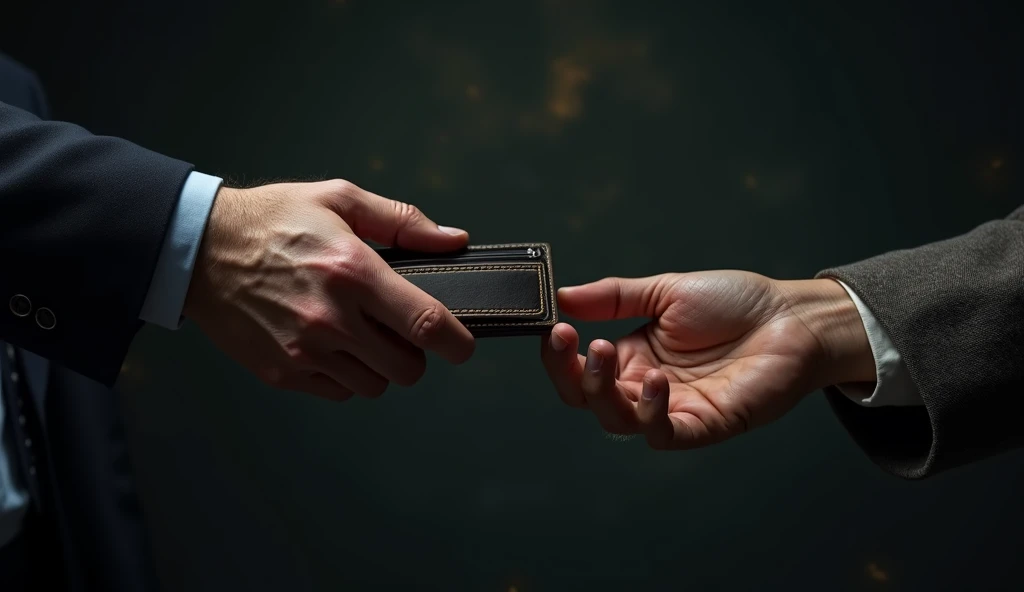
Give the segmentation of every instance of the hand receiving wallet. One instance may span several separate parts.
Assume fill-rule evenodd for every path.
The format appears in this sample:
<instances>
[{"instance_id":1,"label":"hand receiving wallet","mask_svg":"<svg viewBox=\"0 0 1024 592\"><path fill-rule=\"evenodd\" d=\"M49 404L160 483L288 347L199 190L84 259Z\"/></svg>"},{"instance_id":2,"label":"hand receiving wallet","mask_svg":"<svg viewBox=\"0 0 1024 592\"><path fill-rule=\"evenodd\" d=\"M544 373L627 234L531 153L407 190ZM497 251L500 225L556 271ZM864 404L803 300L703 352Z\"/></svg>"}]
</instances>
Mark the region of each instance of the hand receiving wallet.
<instances>
[{"instance_id":1,"label":"hand receiving wallet","mask_svg":"<svg viewBox=\"0 0 1024 592\"><path fill-rule=\"evenodd\" d=\"M546 243L520 243L514 244L474 245L453 253L424 253L392 248L377 249L377 253L399 274L443 304L477 337L544 335L558 322L550 245Z\"/></svg>"}]
</instances>

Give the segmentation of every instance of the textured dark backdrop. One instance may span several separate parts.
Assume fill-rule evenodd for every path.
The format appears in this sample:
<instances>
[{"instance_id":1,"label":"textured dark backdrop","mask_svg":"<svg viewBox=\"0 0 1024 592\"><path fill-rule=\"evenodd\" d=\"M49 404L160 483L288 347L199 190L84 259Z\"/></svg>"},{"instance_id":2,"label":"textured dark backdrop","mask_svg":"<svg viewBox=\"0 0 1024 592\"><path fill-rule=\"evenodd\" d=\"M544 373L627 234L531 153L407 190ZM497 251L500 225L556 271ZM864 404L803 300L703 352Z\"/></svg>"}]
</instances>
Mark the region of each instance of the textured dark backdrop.
<instances>
[{"instance_id":1,"label":"textured dark backdrop","mask_svg":"<svg viewBox=\"0 0 1024 592\"><path fill-rule=\"evenodd\" d=\"M957 234L1021 202L1022 56L1020 9L1009 3L818 2L556 1L487 2L192 0L159 3L111 0L71 7L43 1L3 10L0 48L36 69L50 93L55 115L193 162L203 171L237 179L338 176L417 204L442 223L466 227L476 241L545 240L553 243L559 285L618 275L732 266L786 278L811 276L818 268ZM903 482L882 474L854 448L818 393L772 427L708 450L663 455L605 437L594 419L563 407L544 378L533 338L485 342L472 362L456 371L434 361L421 386L339 406L261 387L189 328L176 333L147 328L133 347L122 383L159 562L168 590L672 590L918 590L1019 589L1023 526L1024 458L1013 453L922 483ZM629 327L583 327L583 338L613 337Z\"/></svg>"}]
</instances>

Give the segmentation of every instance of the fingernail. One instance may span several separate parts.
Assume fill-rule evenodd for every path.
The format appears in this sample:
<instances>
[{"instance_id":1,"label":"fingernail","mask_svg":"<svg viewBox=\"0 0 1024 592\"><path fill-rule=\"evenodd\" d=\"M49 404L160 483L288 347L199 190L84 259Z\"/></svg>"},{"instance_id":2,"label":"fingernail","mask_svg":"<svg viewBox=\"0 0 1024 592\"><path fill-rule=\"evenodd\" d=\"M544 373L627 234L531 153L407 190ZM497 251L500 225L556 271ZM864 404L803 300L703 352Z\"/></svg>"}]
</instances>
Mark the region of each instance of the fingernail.
<instances>
[{"instance_id":1,"label":"fingernail","mask_svg":"<svg viewBox=\"0 0 1024 592\"><path fill-rule=\"evenodd\" d=\"M647 401L654 400L658 396L659 392L657 388L651 383L645 380L643 383L642 394L642 398Z\"/></svg>"},{"instance_id":2,"label":"fingernail","mask_svg":"<svg viewBox=\"0 0 1024 592\"><path fill-rule=\"evenodd\" d=\"M600 371L602 364L602 359L600 354L596 350L590 349L586 362L586 370L593 373L597 373Z\"/></svg>"},{"instance_id":3,"label":"fingernail","mask_svg":"<svg viewBox=\"0 0 1024 592\"><path fill-rule=\"evenodd\" d=\"M467 232L461 229L452 227L438 225L438 229L443 233L455 236L465 234Z\"/></svg>"},{"instance_id":4,"label":"fingernail","mask_svg":"<svg viewBox=\"0 0 1024 592\"><path fill-rule=\"evenodd\" d=\"M556 351L562 351L567 347L567 342L556 333L552 331L550 339L550 344L552 348Z\"/></svg>"}]
</instances>

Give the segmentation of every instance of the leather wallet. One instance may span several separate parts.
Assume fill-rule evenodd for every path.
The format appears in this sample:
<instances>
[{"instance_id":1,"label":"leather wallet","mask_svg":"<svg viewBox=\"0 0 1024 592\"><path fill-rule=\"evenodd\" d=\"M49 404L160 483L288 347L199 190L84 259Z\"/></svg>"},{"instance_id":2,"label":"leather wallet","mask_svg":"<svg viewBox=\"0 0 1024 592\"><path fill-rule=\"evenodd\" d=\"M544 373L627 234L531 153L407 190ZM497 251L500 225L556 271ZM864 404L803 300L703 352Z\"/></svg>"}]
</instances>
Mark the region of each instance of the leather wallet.
<instances>
[{"instance_id":1,"label":"leather wallet","mask_svg":"<svg viewBox=\"0 0 1024 592\"><path fill-rule=\"evenodd\" d=\"M518 243L511 244L474 245L452 253L424 253L391 248L378 249L377 253L399 274L442 303L477 337L544 335L558 322L550 245L546 243Z\"/></svg>"}]
</instances>

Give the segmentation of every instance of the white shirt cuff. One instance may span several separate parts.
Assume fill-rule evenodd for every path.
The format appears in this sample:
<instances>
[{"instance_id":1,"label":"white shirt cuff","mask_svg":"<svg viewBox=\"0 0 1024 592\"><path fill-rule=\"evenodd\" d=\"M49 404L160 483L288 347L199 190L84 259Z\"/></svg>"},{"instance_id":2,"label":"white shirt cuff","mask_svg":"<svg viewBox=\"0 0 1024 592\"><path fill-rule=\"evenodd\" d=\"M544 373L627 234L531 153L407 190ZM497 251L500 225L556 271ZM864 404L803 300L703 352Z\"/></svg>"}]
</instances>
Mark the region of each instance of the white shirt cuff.
<instances>
[{"instance_id":1,"label":"white shirt cuff","mask_svg":"<svg viewBox=\"0 0 1024 592\"><path fill-rule=\"evenodd\" d=\"M854 302L863 321L876 366L876 382L873 389L862 384L848 384L836 385L839 390L850 399L860 405L869 407L892 406L919 406L924 404L917 387L911 379L901 356L882 327L863 301L845 284L839 282Z\"/></svg>"},{"instance_id":2,"label":"white shirt cuff","mask_svg":"<svg viewBox=\"0 0 1024 592\"><path fill-rule=\"evenodd\" d=\"M172 217L147 296L140 314L141 320L173 330L179 329L183 322L182 313L199 248L216 195L222 182L221 178L193 171L187 178Z\"/></svg>"}]
</instances>

